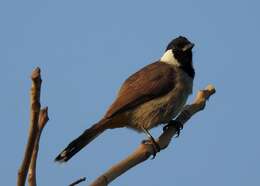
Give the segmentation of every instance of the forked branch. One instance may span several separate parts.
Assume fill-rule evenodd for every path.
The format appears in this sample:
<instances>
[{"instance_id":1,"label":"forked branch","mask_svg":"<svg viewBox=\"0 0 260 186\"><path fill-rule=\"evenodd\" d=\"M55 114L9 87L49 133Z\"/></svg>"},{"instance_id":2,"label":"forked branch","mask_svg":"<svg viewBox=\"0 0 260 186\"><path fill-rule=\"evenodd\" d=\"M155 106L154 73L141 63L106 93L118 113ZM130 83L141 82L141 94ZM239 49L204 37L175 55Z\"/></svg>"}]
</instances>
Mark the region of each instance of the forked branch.
<instances>
[{"instance_id":1,"label":"forked branch","mask_svg":"<svg viewBox=\"0 0 260 186\"><path fill-rule=\"evenodd\" d=\"M30 119L29 134L27 143L24 155L24 158L18 172L17 185L18 186L24 186L25 184L26 179L31 159L34 147L35 140L37 136L38 130L38 124L40 108L41 107L40 102L40 98L41 84L42 80L41 79L40 68L35 68L37 69L34 69L31 76L32 82L31 92L30 101L31 106L30 111Z\"/></svg>"},{"instance_id":2,"label":"forked branch","mask_svg":"<svg viewBox=\"0 0 260 186\"><path fill-rule=\"evenodd\" d=\"M41 109L39 116L38 127L38 132L35 141L34 149L33 152L30 164L28 178L28 182L29 186L35 186L37 185L36 178L36 166L38 153L39 147L39 145L41 134L45 126L49 119L48 116L48 107L44 107L46 108Z\"/></svg>"},{"instance_id":3,"label":"forked branch","mask_svg":"<svg viewBox=\"0 0 260 186\"><path fill-rule=\"evenodd\" d=\"M29 134L27 143L24 155L24 158L18 172L17 185L18 186L24 186L28 172L28 168L29 169L29 173L28 180L29 186L36 186L36 167L37 157L39 146L40 137L43 129L49 119L48 116L48 107L41 109L40 99L41 85L42 80L41 79L40 68L37 67L37 68L33 70L31 77L32 81L32 85L31 89L30 100L31 105L30 112L30 119Z\"/></svg>"}]
</instances>

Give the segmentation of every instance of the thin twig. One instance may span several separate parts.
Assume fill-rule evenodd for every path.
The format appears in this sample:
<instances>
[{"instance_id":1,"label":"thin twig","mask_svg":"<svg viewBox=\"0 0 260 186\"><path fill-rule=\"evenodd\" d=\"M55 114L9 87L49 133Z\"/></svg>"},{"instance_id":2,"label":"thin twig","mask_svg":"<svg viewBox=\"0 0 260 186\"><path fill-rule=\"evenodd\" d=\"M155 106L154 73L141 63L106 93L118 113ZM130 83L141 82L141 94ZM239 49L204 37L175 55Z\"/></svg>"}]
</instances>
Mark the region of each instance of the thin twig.
<instances>
[{"instance_id":1,"label":"thin twig","mask_svg":"<svg viewBox=\"0 0 260 186\"><path fill-rule=\"evenodd\" d=\"M31 103L30 120L29 134L27 143L24 155L24 158L20 167L18 171L17 186L24 186L25 184L26 179L31 159L34 147L35 141L38 131L38 123L40 108L40 99L41 81L42 83L40 72L40 68L37 67L37 68L33 70L31 77L32 81L31 93L30 100Z\"/></svg>"},{"instance_id":2,"label":"thin twig","mask_svg":"<svg viewBox=\"0 0 260 186\"><path fill-rule=\"evenodd\" d=\"M36 178L36 168L37 158L39 147L39 145L41 134L45 126L49 119L48 116L48 107L44 107L46 108L41 109L39 116L38 127L38 131L34 146L34 148L33 152L29 169L28 178L28 182L29 186L35 186L37 185Z\"/></svg>"},{"instance_id":3,"label":"thin twig","mask_svg":"<svg viewBox=\"0 0 260 186\"><path fill-rule=\"evenodd\" d=\"M125 159L118 163L113 166L103 174L96 179L95 181L90 184L90 186L106 186L115 179L133 167L146 160L152 155L154 154L154 149L151 144L152 143L141 143L137 149L130 155ZM198 92L193 104L189 105L186 106L182 112L182 113L175 119L183 124L184 124L195 114L200 111L204 109L206 102L209 98L211 95L215 93L215 89L212 85L208 85L204 90ZM160 136L156 141L162 150L166 148L167 148L173 137L176 133L177 131L175 127L173 126L169 126Z\"/></svg>"},{"instance_id":4,"label":"thin twig","mask_svg":"<svg viewBox=\"0 0 260 186\"><path fill-rule=\"evenodd\" d=\"M74 186L86 180L86 177L83 177L79 179L70 184L69 186Z\"/></svg>"}]
</instances>

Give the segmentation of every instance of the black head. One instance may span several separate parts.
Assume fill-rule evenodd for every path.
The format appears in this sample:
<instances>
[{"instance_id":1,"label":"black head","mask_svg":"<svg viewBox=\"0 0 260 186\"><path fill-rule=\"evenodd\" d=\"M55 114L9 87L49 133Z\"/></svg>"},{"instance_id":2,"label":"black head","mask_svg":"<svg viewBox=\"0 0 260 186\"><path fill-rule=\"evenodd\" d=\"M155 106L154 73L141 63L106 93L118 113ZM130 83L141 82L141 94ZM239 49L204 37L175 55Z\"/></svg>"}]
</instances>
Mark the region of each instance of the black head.
<instances>
[{"instance_id":1,"label":"black head","mask_svg":"<svg viewBox=\"0 0 260 186\"><path fill-rule=\"evenodd\" d=\"M194 46L194 44L192 43L186 38L182 36L179 36L171 41L168 45L166 49L166 51L171 50L174 55L174 56L178 61L180 64L180 68L181 68L186 72L193 78L194 78L195 74L192 63L192 49Z\"/></svg>"},{"instance_id":2,"label":"black head","mask_svg":"<svg viewBox=\"0 0 260 186\"><path fill-rule=\"evenodd\" d=\"M180 36L176 38L171 41L168 45L165 51L169 50L170 49L174 50L175 51L183 51L183 52L191 50L193 48L194 44L192 43L186 38L182 36Z\"/></svg>"}]
</instances>

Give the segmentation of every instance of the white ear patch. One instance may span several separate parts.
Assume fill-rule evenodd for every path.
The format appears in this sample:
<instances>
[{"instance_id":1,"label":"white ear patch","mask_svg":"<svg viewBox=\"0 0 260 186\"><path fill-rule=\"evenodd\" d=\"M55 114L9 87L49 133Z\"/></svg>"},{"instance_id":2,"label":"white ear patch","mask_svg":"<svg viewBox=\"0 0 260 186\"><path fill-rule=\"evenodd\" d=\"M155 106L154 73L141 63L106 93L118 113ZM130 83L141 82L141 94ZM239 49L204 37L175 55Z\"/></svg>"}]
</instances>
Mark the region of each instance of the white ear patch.
<instances>
[{"instance_id":1,"label":"white ear patch","mask_svg":"<svg viewBox=\"0 0 260 186\"><path fill-rule=\"evenodd\" d=\"M175 58L173 53L171 49L170 49L166 51L161 58L160 61L163 62L173 65L178 66L179 68L180 64L176 58Z\"/></svg>"}]
</instances>

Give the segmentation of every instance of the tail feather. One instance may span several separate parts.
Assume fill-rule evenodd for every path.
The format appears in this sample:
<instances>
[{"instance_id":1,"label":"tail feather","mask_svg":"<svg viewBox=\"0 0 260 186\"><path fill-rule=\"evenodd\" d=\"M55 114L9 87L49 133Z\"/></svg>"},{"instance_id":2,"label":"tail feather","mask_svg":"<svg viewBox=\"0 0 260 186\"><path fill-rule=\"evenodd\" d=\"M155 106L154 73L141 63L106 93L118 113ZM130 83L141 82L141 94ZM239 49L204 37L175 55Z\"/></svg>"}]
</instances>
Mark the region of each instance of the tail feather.
<instances>
[{"instance_id":1,"label":"tail feather","mask_svg":"<svg viewBox=\"0 0 260 186\"><path fill-rule=\"evenodd\" d=\"M86 130L77 138L70 143L55 159L55 161L60 162L66 162L71 158L78 152L93 140L106 129L107 129L107 125L106 124L108 120L107 120L104 119L99 122L95 124Z\"/></svg>"}]
</instances>

